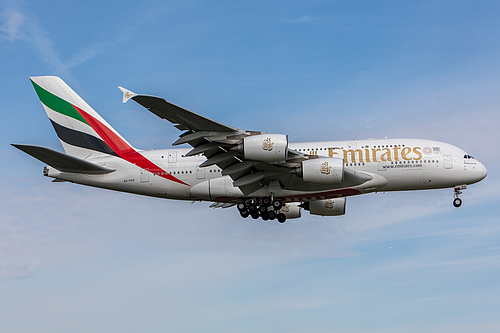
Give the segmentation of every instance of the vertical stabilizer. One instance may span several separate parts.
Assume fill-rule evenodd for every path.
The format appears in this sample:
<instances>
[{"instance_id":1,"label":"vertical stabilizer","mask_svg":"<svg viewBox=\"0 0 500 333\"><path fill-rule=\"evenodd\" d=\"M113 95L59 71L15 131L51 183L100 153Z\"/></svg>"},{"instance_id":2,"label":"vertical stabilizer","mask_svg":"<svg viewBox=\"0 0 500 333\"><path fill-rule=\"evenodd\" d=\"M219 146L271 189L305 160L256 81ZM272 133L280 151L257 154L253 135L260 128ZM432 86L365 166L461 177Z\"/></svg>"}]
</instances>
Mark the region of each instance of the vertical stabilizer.
<instances>
[{"instance_id":1,"label":"vertical stabilizer","mask_svg":"<svg viewBox=\"0 0 500 333\"><path fill-rule=\"evenodd\" d=\"M98 157L106 155L113 155L117 156L135 151L126 140L122 137L94 110L59 77L49 76L42 76L30 78L41 102L67 154L84 159Z\"/></svg>"}]
</instances>

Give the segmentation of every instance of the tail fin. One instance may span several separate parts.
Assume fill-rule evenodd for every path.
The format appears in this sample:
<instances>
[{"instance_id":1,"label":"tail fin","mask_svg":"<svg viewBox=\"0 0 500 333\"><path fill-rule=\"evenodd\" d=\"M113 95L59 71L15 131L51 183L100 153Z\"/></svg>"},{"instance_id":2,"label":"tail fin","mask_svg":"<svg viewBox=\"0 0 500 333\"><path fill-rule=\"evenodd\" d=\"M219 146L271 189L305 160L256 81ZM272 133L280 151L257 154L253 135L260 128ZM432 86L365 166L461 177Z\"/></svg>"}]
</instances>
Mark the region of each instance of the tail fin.
<instances>
[{"instance_id":1,"label":"tail fin","mask_svg":"<svg viewBox=\"0 0 500 333\"><path fill-rule=\"evenodd\" d=\"M41 76L39 77L30 77L31 81L46 112L57 134L66 153L73 156L83 159L91 158L109 155L119 156L137 151L122 137L95 111L62 80L58 77L50 76Z\"/></svg>"}]
</instances>

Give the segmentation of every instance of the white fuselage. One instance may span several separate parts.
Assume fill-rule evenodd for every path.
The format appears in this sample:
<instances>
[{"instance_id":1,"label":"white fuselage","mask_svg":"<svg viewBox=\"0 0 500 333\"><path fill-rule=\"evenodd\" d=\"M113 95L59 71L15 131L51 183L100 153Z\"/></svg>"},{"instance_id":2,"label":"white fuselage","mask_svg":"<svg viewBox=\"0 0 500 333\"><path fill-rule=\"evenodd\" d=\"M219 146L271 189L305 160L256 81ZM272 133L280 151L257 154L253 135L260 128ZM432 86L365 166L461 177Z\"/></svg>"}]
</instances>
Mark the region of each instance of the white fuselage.
<instances>
[{"instance_id":1,"label":"white fuselage","mask_svg":"<svg viewBox=\"0 0 500 333\"><path fill-rule=\"evenodd\" d=\"M475 183L486 177L486 168L463 150L450 144L436 141L415 139L375 139L367 140L290 143L288 148L310 155L344 158L345 169L367 173L373 178L360 185L345 187L300 183L292 190L266 186L245 197L237 187L233 187L231 177L221 175L221 169L215 165L202 168L198 166L207 159L201 155L189 157L183 156L191 149L164 149L139 152L161 169L155 170L145 170L121 158L112 156L92 159L91 162L116 170L110 174L92 175L60 172L48 166L47 176L58 179L101 188L163 198L185 200L201 200L227 202L235 202L247 197L264 197L272 194L286 202L316 200L374 192L432 189L453 187ZM181 182L173 181L164 177L167 172Z\"/></svg>"}]
</instances>

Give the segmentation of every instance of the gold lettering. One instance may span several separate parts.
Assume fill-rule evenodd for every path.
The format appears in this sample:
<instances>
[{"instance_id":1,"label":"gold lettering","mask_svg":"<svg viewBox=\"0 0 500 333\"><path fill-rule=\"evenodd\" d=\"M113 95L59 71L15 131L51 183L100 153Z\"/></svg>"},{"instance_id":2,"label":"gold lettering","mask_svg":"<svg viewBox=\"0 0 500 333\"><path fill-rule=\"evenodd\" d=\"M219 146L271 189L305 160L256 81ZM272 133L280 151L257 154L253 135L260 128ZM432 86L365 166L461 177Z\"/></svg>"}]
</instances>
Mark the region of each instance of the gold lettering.
<instances>
[{"instance_id":1,"label":"gold lettering","mask_svg":"<svg viewBox=\"0 0 500 333\"><path fill-rule=\"evenodd\" d=\"M384 152L385 151L381 156L381 160L384 161L392 161L391 154L391 150L388 148L383 148Z\"/></svg>"},{"instance_id":2,"label":"gold lettering","mask_svg":"<svg viewBox=\"0 0 500 333\"><path fill-rule=\"evenodd\" d=\"M414 160L418 160L422 159L422 157L421 148L419 147L414 147L413 150L414 153L417 154L417 158L414 158Z\"/></svg>"},{"instance_id":3,"label":"gold lettering","mask_svg":"<svg viewBox=\"0 0 500 333\"><path fill-rule=\"evenodd\" d=\"M365 154L366 162L370 162L370 158L369 156L370 154L369 149L365 149Z\"/></svg>"},{"instance_id":4,"label":"gold lettering","mask_svg":"<svg viewBox=\"0 0 500 333\"><path fill-rule=\"evenodd\" d=\"M339 155L339 151L337 151L341 149L337 147L333 148L328 148L329 155L327 156L332 157L337 156Z\"/></svg>"},{"instance_id":5,"label":"gold lettering","mask_svg":"<svg viewBox=\"0 0 500 333\"><path fill-rule=\"evenodd\" d=\"M395 161L399 161L399 157L398 150L401 149L397 146L394 146L393 151L394 149L394 159Z\"/></svg>"},{"instance_id":6,"label":"gold lettering","mask_svg":"<svg viewBox=\"0 0 500 333\"><path fill-rule=\"evenodd\" d=\"M350 154L352 163L357 163L356 159L356 155L358 155L359 159L359 162L364 162L363 157L363 152L359 149L355 150L344 150L344 159L347 163L348 159L348 154Z\"/></svg>"},{"instance_id":7,"label":"gold lettering","mask_svg":"<svg viewBox=\"0 0 500 333\"><path fill-rule=\"evenodd\" d=\"M372 148L372 157L374 158L372 158L374 162L377 161L377 152L382 150L380 149L376 149Z\"/></svg>"},{"instance_id":8,"label":"gold lettering","mask_svg":"<svg viewBox=\"0 0 500 333\"><path fill-rule=\"evenodd\" d=\"M407 160L411 160L411 158L408 158L407 155L411 153L412 149L408 147L404 147L401 152L402 157L403 159L409 161Z\"/></svg>"}]
</instances>

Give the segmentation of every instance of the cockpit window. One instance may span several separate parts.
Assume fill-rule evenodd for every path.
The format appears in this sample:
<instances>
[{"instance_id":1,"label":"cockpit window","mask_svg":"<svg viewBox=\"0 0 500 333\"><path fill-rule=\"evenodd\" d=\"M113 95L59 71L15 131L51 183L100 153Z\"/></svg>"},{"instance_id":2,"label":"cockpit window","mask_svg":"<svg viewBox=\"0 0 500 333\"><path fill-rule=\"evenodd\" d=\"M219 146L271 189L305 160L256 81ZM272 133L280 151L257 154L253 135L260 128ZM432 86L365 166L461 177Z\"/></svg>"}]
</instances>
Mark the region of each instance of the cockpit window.
<instances>
[{"instance_id":1,"label":"cockpit window","mask_svg":"<svg viewBox=\"0 0 500 333\"><path fill-rule=\"evenodd\" d=\"M475 159L470 155L466 155L468 154L464 155L464 159Z\"/></svg>"}]
</instances>

